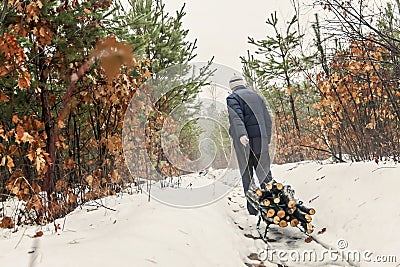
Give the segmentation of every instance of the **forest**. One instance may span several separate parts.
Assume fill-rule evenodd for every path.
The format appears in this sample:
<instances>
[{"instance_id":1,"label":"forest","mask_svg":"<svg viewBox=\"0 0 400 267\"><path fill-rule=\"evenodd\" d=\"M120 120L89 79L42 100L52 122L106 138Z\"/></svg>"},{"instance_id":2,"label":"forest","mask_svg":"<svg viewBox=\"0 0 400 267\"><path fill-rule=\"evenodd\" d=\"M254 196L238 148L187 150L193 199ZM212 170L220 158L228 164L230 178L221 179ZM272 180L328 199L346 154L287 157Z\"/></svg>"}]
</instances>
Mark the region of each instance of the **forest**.
<instances>
[{"instance_id":1,"label":"forest","mask_svg":"<svg viewBox=\"0 0 400 267\"><path fill-rule=\"evenodd\" d=\"M196 40L188 40L188 30L183 27L183 19L186 14L184 5L173 14L169 14L161 0L130 0L127 8L118 1L104 0L97 1L87 0L58 1L50 0L2 0L0 10L0 198L3 202L11 196L26 202L26 207L15 222L4 216L0 226L7 228L15 224L28 223L44 224L64 216L84 202L120 192L126 184L137 182L126 167L123 150L131 149L134 157L135 147L123 148L123 129L125 113L132 100L139 109L147 103L141 101L140 95L146 94L146 82L163 70L174 65L191 63L196 57ZM305 32L302 26L301 3L293 0L294 17L284 24L274 11L266 19L266 27L275 33L259 40L249 36L248 41L255 51L242 51L243 73L249 84L263 93L274 116L276 147L275 164L334 157L336 162L374 160L400 160L400 2L352 1L321 0L312 4L321 11L314 18L311 31ZM166 178L184 173L167 161L161 139L161 129L171 110L183 103L192 103L213 71L206 68L197 78L165 94L157 103L147 121L145 146L155 168ZM180 134L180 147L189 160L198 157L197 142L200 131L195 122L185 126ZM138 166L145 160L135 157ZM142 176L147 175L145 165Z\"/></svg>"}]
</instances>

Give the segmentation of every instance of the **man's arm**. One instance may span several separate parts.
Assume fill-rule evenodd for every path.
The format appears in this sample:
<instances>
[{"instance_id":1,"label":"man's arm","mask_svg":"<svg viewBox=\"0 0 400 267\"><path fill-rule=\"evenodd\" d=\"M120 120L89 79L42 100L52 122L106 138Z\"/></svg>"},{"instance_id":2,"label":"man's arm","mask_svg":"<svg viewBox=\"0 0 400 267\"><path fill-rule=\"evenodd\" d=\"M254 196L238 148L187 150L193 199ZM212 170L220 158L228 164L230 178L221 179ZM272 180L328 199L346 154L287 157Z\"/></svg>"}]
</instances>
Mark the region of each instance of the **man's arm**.
<instances>
[{"instance_id":1,"label":"man's arm","mask_svg":"<svg viewBox=\"0 0 400 267\"><path fill-rule=\"evenodd\" d=\"M229 118L230 124L233 129L236 136L231 136L234 138L240 139L243 135L247 136L247 131L244 122L244 116L243 111L238 100L234 95L231 95L227 97L227 102Z\"/></svg>"}]
</instances>

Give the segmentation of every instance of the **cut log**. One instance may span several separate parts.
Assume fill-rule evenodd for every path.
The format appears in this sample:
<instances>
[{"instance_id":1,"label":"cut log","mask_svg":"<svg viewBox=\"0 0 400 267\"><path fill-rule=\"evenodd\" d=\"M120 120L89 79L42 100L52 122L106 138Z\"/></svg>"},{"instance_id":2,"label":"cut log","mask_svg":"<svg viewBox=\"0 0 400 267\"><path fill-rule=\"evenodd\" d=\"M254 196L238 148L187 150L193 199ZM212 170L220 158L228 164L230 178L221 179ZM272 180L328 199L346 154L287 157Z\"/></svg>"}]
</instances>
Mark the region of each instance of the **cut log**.
<instances>
[{"instance_id":1,"label":"cut log","mask_svg":"<svg viewBox=\"0 0 400 267\"><path fill-rule=\"evenodd\" d=\"M269 191L273 188L273 184L271 183L267 183L265 186L265 188Z\"/></svg>"},{"instance_id":2,"label":"cut log","mask_svg":"<svg viewBox=\"0 0 400 267\"><path fill-rule=\"evenodd\" d=\"M281 220L279 223L279 226L282 227L287 227L288 225L286 221L285 220Z\"/></svg>"},{"instance_id":3,"label":"cut log","mask_svg":"<svg viewBox=\"0 0 400 267\"><path fill-rule=\"evenodd\" d=\"M283 184L279 183L270 183L266 184L266 191L271 192L273 195L278 196L283 188L284 188Z\"/></svg>"},{"instance_id":4,"label":"cut log","mask_svg":"<svg viewBox=\"0 0 400 267\"><path fill-rule=\"evenodd\" d=\"M285 211L290 215L291 215L295 212L296 208L297 207L292 207L294 208L289 208Z\"/></svg>"},{"instance_id":5,"label":"cut log","mask_svg":"<svg viewBox=\"0 0 400 267\"><path fill-rule=\"evenodd\" d=\"M270 210L269 208L266 214L267 219L268 218L272 218L275 214L275 210L271 208Z\"/></svg>"},{"instance_id":6,"label":"cut log","mask_svg":"<svg viewBox=\"0 0 400 267\"><path fill-rule=\"evenodd\" d=\"M273 201L275 204L279 204L281 201L282 200L278 197L275 197L273 200Z\"/></svg>"},{"instance_id":7,"label":"cut log","mask_svg":"<svg viewBox=\"0 0 400 267\"><path fill-rule=\"evenodd\" d=\"M311 223L307 223L306 226L306 231L308 234L312 234L314 230L314 228L312 224Z\"/></svg>"},{"instance_id":8,"label":"cut log","mask_svg":"<svg viewBox=\"0 0 400 267\"><path fill-rule=\"evenodd\" d=\"M256 195L260 198L261 197L263 193L261 189L257 189L256 191Z\"/></svg>"},{"instance_id":9,"label":"cut log","mask_svg":"<svg viewBox=\"0 0 400 267\"><path fill-rule=\"evenodd\" d=\"M303 212L297 209L296 209L294 213L293 212L293 217L304 223L308 223L312 221L312 219L311 215L307 214L306 214Z\"/></svg>"},{"instance_id":10,"label":"cut log","mask_svg":"<svg viewBox=\"0 0 400 267\"><path fill-rule=\"evenodd\" d=\"M281 191L284 187L282 183L277 183L275 185L274 183L274 187L278 190Z\"/></svg>"},{"instance_id":11,"label":"cut log","mask_svg":"<svg viewBox=\"0 0 400 267\"><path fill-rule=\"evenodd\" d=\"M288 204L287 204L289 208L294 208L296 205L296 200L292 200L288 201Z\"/></svg>"},{"instance_id":12,"label":"cut log","mask_svg":"<svg viewBox=\"0 0 400 267\"><path fill-rule=\"evenodd\" d=\"M290 221L290 225L293 227L295 227L299 224L299 220L297 219L293 219Z\"/></svg>"},{"instance_id":13,"label":"cut log","mask_svg":"<svg viewBox=\"0 0 400 267\"><path fill-rule=\"evenodd\" d=\"M266 199L263 201L263 205L266 206L270 206L271 203L270 200Z\"/></svg>"},{"instance_id":14,"label":"cut log","mask_svg":"<svg viewBox=\"0 0 400 267\"><path fill-rule=\"evenodd\" d=\"M290 186L286 185L287 186L284 186L280 194L281 200L282 198L283 202L287 204L289 208L294 208L297 202L293 195L293 191Z\"/></svg>"},{"instance_id":15,"label":"cut log","mask_svg":"<svg viewBox=\"0 0 400 267\"><path fill-rule=\"evenodd\" d=\"M273 219L274 224L280 224L278 223L282 220L277 216L276 215Z\"/></svg>"},{"instance_id":16,"label":"cut log","mask_svg":"<svg viewBox=\"0 0 400 267\"><path fill-rule=\"evenodd\" d=\"M280 219L284 218L286 214L284 210L279 210L277 211L277 215Z\"/></svg>"},{"instance_id":17,"label":"cut log","mask_svg":"<svg viewBox=\"0 0 400 267\"><path fill-rule=\"evenodd\" d=\"M298 207L297 205L298 209L307 214L314 215L316 211L314 210L316 209L306 207L302 205L298 205Z\"/></svg>"}]
</instances>

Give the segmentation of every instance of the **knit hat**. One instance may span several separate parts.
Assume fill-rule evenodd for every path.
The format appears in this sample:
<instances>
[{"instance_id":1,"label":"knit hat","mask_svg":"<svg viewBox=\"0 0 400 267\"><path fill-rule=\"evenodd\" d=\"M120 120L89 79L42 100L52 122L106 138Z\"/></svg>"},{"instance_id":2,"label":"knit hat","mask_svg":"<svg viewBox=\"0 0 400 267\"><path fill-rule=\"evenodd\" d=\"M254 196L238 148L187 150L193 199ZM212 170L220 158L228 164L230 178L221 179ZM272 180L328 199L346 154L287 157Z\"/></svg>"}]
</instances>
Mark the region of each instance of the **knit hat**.
<instances>
[{"instance_id":1,"label":"knit hat","mask_svg":"<svg viewBox=\"0 0 400 267\"><path fill-rule=\"evenodd\" d=\"M232 77L229 82L230 89L232 90L239 86L245 86L246 82L244 80L241 76L236 75Z\"/></svg>"}]
</instances>

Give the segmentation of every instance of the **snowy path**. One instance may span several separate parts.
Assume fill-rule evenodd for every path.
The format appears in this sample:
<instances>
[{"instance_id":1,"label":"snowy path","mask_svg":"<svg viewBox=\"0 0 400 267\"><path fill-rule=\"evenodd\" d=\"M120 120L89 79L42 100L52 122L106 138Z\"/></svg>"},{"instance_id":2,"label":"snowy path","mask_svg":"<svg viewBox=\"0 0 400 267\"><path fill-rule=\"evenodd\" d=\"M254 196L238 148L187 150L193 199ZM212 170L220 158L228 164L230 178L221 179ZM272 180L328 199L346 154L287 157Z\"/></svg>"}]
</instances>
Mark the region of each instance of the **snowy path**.
<instances>
[{"instance_id":1,"label":"snowy path","mask_svg":"<svg viewBox=\"0 0 400 267\"><path fill-rule=\"evenodd\" d=\"M170 207L153 200L148 203L146 194L125 195L118 197L111 197L101 200L105 206L115 209L115 212L101 207L96 209L88 205L76 210L64 219L56 220L65 230L54 233L54 226L19 228L16 234L4 229L0 230L0 266L62 267L67 266L165 266L169 267L192 266L256 266L260 261L250 259L266 248L266 244L262 240L251 238L259 235L255 228L257 220L254 216L248 217L245 208L245 200L240 184L220 201L204 207L192 209L182 209ZM273 166L274 177L279 181L293 185L298 197L317 210L314 223L317 227L314 235L325 247L338 250L338 239L347 242L346 248L339 251L356 250L362 252L366 250L373 252L373 256L382 255L395 255L397 262L379 262L352 261L353 266L399 266L400 260L400 234L397 230L400 223L400 211L397 200L400 181L400 167L394 164L380 165L373 163L341 164L324 165L314 162ZM305 266L350 266L346 261L332 259L326 254L324 260L319 259L326 248L315 242L305 243L305 236L297 229L272 226L268 235L270 247L268 252L285 252L286 256L274 254L273 263L265 262L265 266ZM378 209L379 213L390 211L390 217L382 228L381 220L370 215ZM302 256L309 251L313 251L318 259L293 261L297 253ZM30 238L39 230L44 231L44 236L37 238ZM327 231L319 236L315 233L325 227ZM379 233L370 230L380 229Z\"/></svg>"},{"instance_id":2,"label":"snowy path","mask_svg":"<svg viewBox=\"0 0 400 267\"><path fill-rule=\"evenodd\" d=\"M214 266L240 266L241 258L238 252L237 245L240 241L240 234L230 227L225 215L213 206L192 210L177 209L162 205L154 201L148 202L146 195L126 195L121 198L107 198L104 204L117 210L117 212L108 211L101 208L88 212L89 208L75 211L67 217L64 231L60 235L52 233L50 226L43 237L35 239L24 237L18 247L14 249L23 230L0 242L0 262L13 264L13 266L27 266L33 260L36 264L31 266L142 266ZM29 236L34 234L37 229L30 228L25 234ZM27 254L34 246L38 247L33 254ZM56 222L62 224L62 219Z\"/></svg>"}]
</instances>

